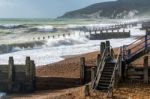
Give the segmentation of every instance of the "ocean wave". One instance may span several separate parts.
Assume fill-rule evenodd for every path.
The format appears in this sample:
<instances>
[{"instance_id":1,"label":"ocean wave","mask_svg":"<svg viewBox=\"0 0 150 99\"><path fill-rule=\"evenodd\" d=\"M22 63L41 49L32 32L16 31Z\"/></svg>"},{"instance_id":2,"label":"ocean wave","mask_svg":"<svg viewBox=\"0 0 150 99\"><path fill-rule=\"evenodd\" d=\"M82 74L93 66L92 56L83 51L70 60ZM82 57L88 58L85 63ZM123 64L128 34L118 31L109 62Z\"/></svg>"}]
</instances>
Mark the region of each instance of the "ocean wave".
<instances>
[{"instance_id":1,"label":"ocean wave","mask_svg":"<svg viewBox=\"0 0 150 99\"><path fill-rule=\"evenodd\" d=\"M91 29L89 30L100 28L104 28L109 26L113 26L113 24L95 24L81 25L71 24L69 25L68 25L64 28L69 29L77 30L86 29Z\"/></svg>"},{"instance_id":2,"label":"ocean wave","mask_svg":"<svg viewBox=\"0 0 150 99\"><path fill-rule=\"evenodd\" d=\"M78 44L82 44L86 43L89 39L84 36L79 37L79 36L74 37L72 36L73 37L63 38L64 37L55 39L49 39L45 45L46 46L52 47L65 46L74 45Z\"/></svg>"},{"instance_id":3,"label":"ocean wave","mask_svg":"<svg viewBox=\"0 0 150 99\"><path fill-rule=\"evenodd\" d=\"M36 41L34 42L29 42L25 43L27 42L23 43L15 44L11 44L7 45L9 44L4 44L0 45L0 54L14 52L24 50L28 50L36 48L41 48L45 43L41 41L37 41L39 42Z\"/></svg>"},{"instance_id":4,"label":"ocean wave","mask_svg":"<svg viewBox=\"0 0 150 99\"><path fill-rule=\"evenodd\" d=\"M1 24L0 27L2 29L10 29L21 28L25 28L26 26L22 24Z\"/></svg>"},{"instance_id":5,"label":"ocean wave","mask_svg":"<svg viewBox=\"0 0 150 99\"><path fill-rule=\"evenodd\" d=\"M54 27L49 25L45 26L39 26L35 27L37 28L37 31L42 32L52 32L54 29Z\"/></svg>"},{"instance_id":6,"label":"ocean wave","mask_svg":"<svg viewBox=\"0 0 150 99\"><path fill-rule=\"evenodd\" d=\"M31 28L26 32L52 32L56 31L56 27L55 29L54 27L49 25L44 25L46 26L36 26Z\"/></svg>"}]
</instances>

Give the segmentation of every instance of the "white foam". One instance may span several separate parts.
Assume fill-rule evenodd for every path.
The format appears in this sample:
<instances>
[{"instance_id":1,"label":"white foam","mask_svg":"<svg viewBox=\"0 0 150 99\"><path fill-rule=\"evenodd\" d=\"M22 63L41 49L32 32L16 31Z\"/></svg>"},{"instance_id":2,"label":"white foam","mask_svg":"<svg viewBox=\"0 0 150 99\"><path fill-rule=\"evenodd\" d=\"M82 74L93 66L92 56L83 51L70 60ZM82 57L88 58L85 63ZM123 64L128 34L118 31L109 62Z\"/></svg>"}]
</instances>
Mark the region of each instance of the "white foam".
<instances>
[{"instance_id":1,"label":"white foam","mask_svg":"<svg viewBox=\"0 0 150 99\"><path fill-rule=\"evenodd\" d=\"M5 54L0 55L0 62L4 64L8 64L8 60L9 56L13 56L16 64L21 64L25 63L25 57L30 55L31 59L35 60L36 66L44 65L60 61L64 59L62 56L74 55L86 53L90 52L97 51L99 50L99 46L101 41L105 41L103 40L99 40L93 41L89 40L87 41L83 43L83 41L80 45L79 43L77 44L70 45L66 46L67 45L55 46L44 46L43 48L37 49L27 50L23 50L16 52ZM129 39L111 39L110 41L112 46L114 47L118 47L124 44L128 44L130 43L135 39L131 38L127 38ZM63 40L68 40L66 39L65 39ZM75 40L78 41L78 39ZM56 42L58 42L57 40Z\"/></svg>"},{"instance_id":2,"label":"white foam","mask_svg":"<svg viewBox=\"0 0 150 99\"><path fill-rule=\"evenodd\" d=\"M108 26L112 26L114 24L109 23L111 24L104 24L100 23L102 24L93 24L83 25L71 24L66 26L67 29L72 29L81 28L85 27L87 29L100 28Z\"/></svg>"},{"instance_id":3,"label":"white foam","mask_svg":"<svg viewBox=\"0 0 150 99\"><path fill-rule=\"evenodd\" d=\"M39 26L35 27L39 30L37 31L44 32L52 32L54 28L55 27L48 25L44 25L46 26Z\"/></svg>"},{"instance_id":4,"label":"white foam","mask_svg":"<svg viewBox=\"0 0 150 99\"><path fill-rule=\"evenodd\" d=\"M0 26L3 26L7 28L15 28L21 25L22 24L4 24Z\"/></svg>"}]
</instances>

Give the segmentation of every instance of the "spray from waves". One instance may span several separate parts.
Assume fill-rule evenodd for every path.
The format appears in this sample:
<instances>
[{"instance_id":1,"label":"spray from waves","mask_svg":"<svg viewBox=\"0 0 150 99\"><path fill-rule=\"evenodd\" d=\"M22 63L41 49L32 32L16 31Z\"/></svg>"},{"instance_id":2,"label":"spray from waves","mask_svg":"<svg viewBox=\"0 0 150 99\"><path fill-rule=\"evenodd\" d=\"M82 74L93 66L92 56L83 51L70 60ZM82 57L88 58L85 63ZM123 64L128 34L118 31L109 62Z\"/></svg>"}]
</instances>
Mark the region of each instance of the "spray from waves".
<instances>
[{"instance_id":1,"label":"spray from waves","mask_svg":"<svg viewBox=\"0 0 150 99\"><path fill-rule=\"evenodd\" d=\"M73 45L84 44L88 42L89 40L89 39L85 37L87 36L83 36L81 35L82 36L77 35L78 36L74 36L63 38L65 37L55 39L55 40L53 39L49 39L44 46L48 47L52 47L65 46L69 46Z\"/></svg>"},{"instance_id":2,"label":"spray from waves","mask_svg":"<svg viewBox=\"0 0 150 99\"><path fill-rule=\"evenodd\" d=\"M25 50L29 50L34 49L41 48L41 46L45 44L45 42L39 41L35 41L33 42L28 42L16 44L4 44L0 45L0 54L13 52Z\"/></svg>"},{"instance_id":3,"label":"spray from waves","mask_svg":"<svg viewBox=\"0 0 150 99\"><path fill-rule=\"evenodd\" d=\"M56 31L56 28L52 27L54 26L48 25L44 25L40 26L36 26L31 28L26 32L52 32Z\"/></svg>"}]
</instances>

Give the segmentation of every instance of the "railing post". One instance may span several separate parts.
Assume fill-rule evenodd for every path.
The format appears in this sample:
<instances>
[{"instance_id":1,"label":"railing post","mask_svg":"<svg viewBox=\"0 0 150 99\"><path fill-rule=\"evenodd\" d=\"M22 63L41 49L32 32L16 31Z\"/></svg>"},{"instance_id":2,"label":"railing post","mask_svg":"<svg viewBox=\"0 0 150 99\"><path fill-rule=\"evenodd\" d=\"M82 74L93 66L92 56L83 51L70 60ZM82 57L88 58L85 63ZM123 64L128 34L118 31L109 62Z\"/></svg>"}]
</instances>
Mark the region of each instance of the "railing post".
<instances>
[{"instance_id":1,"label":"railing post","mask_svg":"<svg viewBox=\"0 0 150 99\"><path fill-rule=\"evenodd\" d=\"M110 53L110 42L108 41L106 41L106 44L107 52Z\"/></svg>"},{"instance_id":2,"label":"railing post","mask_svg":"<svg viewBox=\"0 0 150 99\"><path fill-rule=\"evenodd\" d=\"M81 57L80 60L80 66L81 64L80 73L80 80L81 84L84 84L85 82L85 57Z\"/></svg>"},{"instance_id":3,"label":"railing post","mask_svg":"<svg viewBox=\"0 0 150 99\"><path fill-rule=\"evenodd\" d=\"M101 42L100 49L101 55L103 53L106 47L105 42Z\"/></svg>"},{"instance_id":4,"label":"railing post","mask_svg":"<svg viewBox=\"0 0 150 99\"><path fill-rule=\"evenodd\" d=\"M101 60L101 54L98 54L97 57L96 64L98 68Z\"/></svg>"},{"instance_id":5,"label":"railing post","mask_svg":"<svg viewBox=\"0 0 150 99\"><path fill-rule=\"evenodd\" d=\"M131 49L128 49L128 58L131 54Z\"/></svg>"},{"instance_id":6,"label":"railing post","mask_svg":"<svg viewBox=\"0 0 150 99\"><path fill-rule=\"evenodd\" d=\"M147 36L148 32L147 34L148 31L146 29L145 41L145 48L147 48Z\"/></svg>"}]
</instances>

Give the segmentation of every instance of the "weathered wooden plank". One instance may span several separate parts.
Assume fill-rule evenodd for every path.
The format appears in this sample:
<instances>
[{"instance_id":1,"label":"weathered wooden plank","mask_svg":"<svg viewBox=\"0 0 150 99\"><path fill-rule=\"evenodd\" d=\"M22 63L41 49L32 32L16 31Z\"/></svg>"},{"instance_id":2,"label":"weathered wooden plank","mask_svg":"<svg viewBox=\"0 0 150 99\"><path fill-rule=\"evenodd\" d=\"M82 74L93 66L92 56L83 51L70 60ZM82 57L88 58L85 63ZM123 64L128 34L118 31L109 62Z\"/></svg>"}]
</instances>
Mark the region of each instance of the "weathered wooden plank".
<instances>
[{"instance_id":1,"label":"weathered wooden plank","mask_svg":"<svg viewBox=\"0 0 150 99\"><path fill-rule=\"evenodd\" d=\"M80 66L81 64L80 73L80 79L82 84L86 83L85 82L85 57L81 57L80 60Z\"/></svg>"},{"instance_id":2,"label":"weathered wooden plank","mask_svg":"<svg viewBox=\"0 0 150 99\"><path fill-rule=\"evenodd\" d=\"M17 65L13 66L15 67L15 72L26 72L26 66L24 65Z\"/></svg>"},{"instance_id":3,"label":"weathered wooden plank","mask_svg":"<svg viewBox=\"0 0 150 99\"><path fill-rule=\"evenodd\" d=\"M145 56L144 59L144 83L148 83L148 56Z\"/></svg>"},{"instance_id":4,"label":"weathered wooden plank","mask_svg":"<svg viewBox=\"0 0 150 99\"><path fill-rule=\"evenodd\" d=\"M8 73L0 73L0 81L4 80L8 80Z\"/></svg>"}]
</instances>

